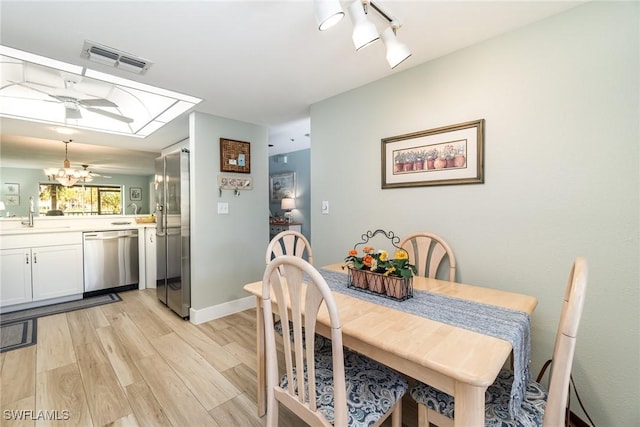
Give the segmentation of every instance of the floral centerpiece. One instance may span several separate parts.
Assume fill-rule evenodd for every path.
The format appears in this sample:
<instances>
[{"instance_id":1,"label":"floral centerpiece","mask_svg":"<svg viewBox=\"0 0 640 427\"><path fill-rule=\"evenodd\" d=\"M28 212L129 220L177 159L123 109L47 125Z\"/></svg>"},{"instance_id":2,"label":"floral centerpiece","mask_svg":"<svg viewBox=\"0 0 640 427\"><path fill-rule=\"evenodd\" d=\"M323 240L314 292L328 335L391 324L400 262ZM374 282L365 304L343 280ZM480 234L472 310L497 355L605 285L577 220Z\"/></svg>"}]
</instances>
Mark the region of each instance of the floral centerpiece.
<instances>
[{"instance_id":1,"label":"floral centerpiece","mask_svg":"<svg viewBox=\"0 0 640 427\"><path fill-rule=\"evenodd\" d=\"M416 271L415 266L409 263L407 252L401 249L395 251L394 257L390 258L388 252L384 250L377 250L370 246L364 246L362 256L356 248L349 251L345 261L350 273L350 286L376 293L385 294L396 299L405 299L412 296L412 285L411 280Z\"/></svg>"},{"instance_id":2,"label":"floral centerpiece","mask_svg":"<svg viewBox=\"0 0 640 427\"><path fill-rule=\"evenodd\" d=\"M383 274L385 276L392 276L406 278L411 278L416 272L415 266L409 263L407 251L401 250L397 250L393 259L389 258L387 250L376 250L370 246L363 247L363 256L358 256L360 252L356 249L350 250L345 260L347 266L360 270L368 270L372 272Z\"/></svg>"}]
</instances>

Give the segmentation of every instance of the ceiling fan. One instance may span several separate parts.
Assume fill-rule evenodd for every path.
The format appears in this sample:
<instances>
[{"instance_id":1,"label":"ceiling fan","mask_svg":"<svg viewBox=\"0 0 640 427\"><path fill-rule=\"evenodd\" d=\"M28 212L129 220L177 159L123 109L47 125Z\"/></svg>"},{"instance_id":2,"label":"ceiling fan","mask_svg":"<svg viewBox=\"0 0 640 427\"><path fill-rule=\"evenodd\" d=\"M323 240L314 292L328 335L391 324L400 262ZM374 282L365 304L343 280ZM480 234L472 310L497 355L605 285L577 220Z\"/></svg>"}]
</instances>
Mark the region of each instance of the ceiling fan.
<instances>
[{"instance_id":1,"label":"ceiling fan","mask_svg":"<svg viewBox=\"0 0 640 427\"><path fill-rule=\"evenodd\" d=\"M83 164L82 163L83 171L87 171L87 176L84 180L85 182L89 182L93 180L94 177L100 177L106 179L111 179L112 177L113 176L104 175L88 170L89 165Z\"/></svg>"},{"instance_id":2,"label":"ceiling fan","mask_svg":"<svg viewBox=\"0 0 640 427\"><path fill-rule=\"evenodd\" d=\"M75 89L74 86L80 82L80 76L70 75L63 75L65 89L52 88L53 92L48 92L32 85L47 86L29 82L24 82L8 81L11 83L38 92L56 100L50 102L58 102L63 104L65 109L65 119L83 119L81 108L88 111L126 123L131 123L134 121L132 118L96 107L118 108L117 104L105 98L80 98L85 95Z\"/></svg>"}]
</instances>

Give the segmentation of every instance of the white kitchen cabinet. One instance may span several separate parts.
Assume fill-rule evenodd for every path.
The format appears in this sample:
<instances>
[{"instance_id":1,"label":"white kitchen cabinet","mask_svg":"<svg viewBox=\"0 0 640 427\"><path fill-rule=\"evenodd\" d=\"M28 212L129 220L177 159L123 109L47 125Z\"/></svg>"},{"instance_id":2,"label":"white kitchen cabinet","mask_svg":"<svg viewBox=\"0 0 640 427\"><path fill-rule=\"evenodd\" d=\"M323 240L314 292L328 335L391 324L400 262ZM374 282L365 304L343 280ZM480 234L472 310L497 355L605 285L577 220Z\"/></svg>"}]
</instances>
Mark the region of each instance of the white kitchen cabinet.
<instances>
[{"instance_id":1,"label":"white kitchen cabinet","mask_svg":"<svg viewBox=\"0 0 640 427\"><path fill-rule=\"evenodd\" d=\"M3 306L24 303L32 301L32 295L31 250L27 248L25 249L10 249L0 250L0 305Z\"/></svg>"},{"instance_id":2,"label":"white kitchen cabinet","mask_svg":"<svg viewBox=\"0 0 640 427\"><path fill-rule=\"evenodd\" d=\"M84 290L83 279L83 256L80 232L67 234L22 236L19 240L9 236L3 238L0 253L0 269L1 273L0 292L0 306L6 306L26 303L73 295L82 294ZM17 247L21 244L26 247Z\"/></svg>"},{"instance_id":3,"label":"white kitchen cabinet","mask_svg":"<svg viewBox=\"0 0 640 427\"><path fill-rule=\"evenodd\" d=\"M65 245L34 248L31 250L33 259L32 266L32 279L33 299L34 301L70 295L74 294L83 293L84 289L83 276L83 253L81 244L74 245Z\"/></svg>"}]
</instances>

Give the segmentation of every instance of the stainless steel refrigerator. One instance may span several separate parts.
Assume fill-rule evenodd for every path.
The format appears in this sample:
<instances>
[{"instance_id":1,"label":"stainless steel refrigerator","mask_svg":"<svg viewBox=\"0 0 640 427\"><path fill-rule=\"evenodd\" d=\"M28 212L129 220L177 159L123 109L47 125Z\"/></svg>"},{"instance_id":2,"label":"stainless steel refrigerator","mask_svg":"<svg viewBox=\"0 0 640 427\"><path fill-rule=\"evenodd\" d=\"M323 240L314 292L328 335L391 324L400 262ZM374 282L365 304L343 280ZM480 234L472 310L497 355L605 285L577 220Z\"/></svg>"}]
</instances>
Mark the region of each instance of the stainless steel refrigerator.
<instances>
[{"instance_id":1,"label":"stainless steel refrigerator","mask_svg":"<svg viewBox=\"0 0 640 427\"><path fill-rule=\"evenodd\" d=\"M156 159L155 176L157 239L157 295L160 300L180 316L185 319L189 317L190 301L190 229L189 188L189 151L185 149L178 152L171 153Z\"/></svg>"}]
</instances>

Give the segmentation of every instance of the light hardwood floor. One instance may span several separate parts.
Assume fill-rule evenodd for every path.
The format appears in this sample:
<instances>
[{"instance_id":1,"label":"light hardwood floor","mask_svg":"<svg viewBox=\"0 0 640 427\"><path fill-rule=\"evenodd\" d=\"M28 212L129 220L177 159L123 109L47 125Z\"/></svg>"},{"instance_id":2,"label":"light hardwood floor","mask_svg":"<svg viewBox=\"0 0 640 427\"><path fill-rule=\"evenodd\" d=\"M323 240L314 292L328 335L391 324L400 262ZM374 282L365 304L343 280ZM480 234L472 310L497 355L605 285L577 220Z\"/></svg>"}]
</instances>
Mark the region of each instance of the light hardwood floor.
<instances>
[{"instance_id":1,"label":"light hardwood floor","mask_svg":"<svg viewBox=\"0 0 640 427\"><path fill-rule=\"evenodd\" d=\"M81 426L211 426L215 427L264 426L264 420L256 416L256 352L255 310L249 310L199 325L194 325L179 318L157 300L154 289L119 293L123 301L97 307L50 316L38 319L36 345L0 354L0 399L2 410L0 426L44 426L48 425ZM280 427L305 425L285 409L280 409ZM404 425L415 426L415 407L405 398ZM16 415L22 415L23 420L16 420Z\"/></svg>"}]
</instances>

